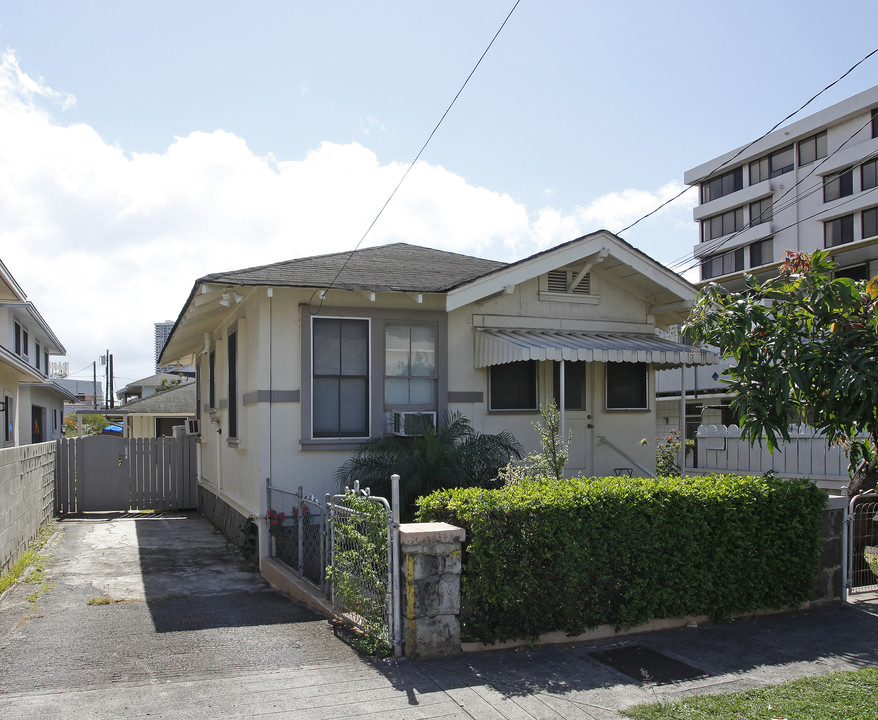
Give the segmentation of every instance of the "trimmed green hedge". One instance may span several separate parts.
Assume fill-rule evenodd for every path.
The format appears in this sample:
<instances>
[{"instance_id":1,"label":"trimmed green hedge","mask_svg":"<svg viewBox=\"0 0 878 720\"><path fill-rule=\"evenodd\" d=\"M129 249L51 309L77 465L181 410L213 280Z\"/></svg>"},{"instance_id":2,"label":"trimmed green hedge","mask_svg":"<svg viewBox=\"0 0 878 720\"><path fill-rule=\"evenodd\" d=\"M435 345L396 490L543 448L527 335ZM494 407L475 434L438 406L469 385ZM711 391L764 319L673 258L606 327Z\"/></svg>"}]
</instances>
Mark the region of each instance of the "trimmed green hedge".
<instances>
[{"instance_id":1,"label":"trimmed green hedge","mask_svg":"<svg viewBox=\"0 0 878 720\"><path fill-rule=\"evenodd\" d=\"M612 478L530 481L496 490L472 488L439 491L419 500L421 521L445 521L466 529L467 539L462 582L464 638L489 643L506 639L533 638L552 630L576 634L605 623L624 629L653 619L700 615L722 618L738 613L796 605L815 596L821 546L821 512L827 503L827 494L806 480L789 481L773 477L704 476L684 478Z\"/></svg>"}]
</instances>

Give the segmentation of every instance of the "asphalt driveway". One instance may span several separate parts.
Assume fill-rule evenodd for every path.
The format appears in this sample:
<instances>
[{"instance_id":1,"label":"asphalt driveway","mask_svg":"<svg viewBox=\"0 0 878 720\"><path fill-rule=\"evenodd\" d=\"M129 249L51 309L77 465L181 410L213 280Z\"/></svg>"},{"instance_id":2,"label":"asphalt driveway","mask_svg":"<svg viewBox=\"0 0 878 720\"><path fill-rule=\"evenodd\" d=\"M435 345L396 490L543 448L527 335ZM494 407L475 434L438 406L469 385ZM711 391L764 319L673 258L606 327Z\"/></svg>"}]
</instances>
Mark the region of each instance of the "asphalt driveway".
<instances>
[{"instance_id":1,"label":"asphalt driveway","mask_svg":"<svg viewBox=\"0 0 878 720\"><path fill-rule=\"evenodd\" d=\"M51 558L45 574L51 586L33 605L26 598L36 587L21 584L0 598L0 718L265 718L585 718L608 720L628 705L700 692L721 692L780 682L797 677L878 664L878 607L873 596L854 606L831 606L722 624L653 633L573 646L482 653L435 661L374 660L358 656L329 621L274 591L243 563L240 554L199 515L63 520L48 548ZM658 676L649 664L659 659Z\"/></svg>"}]
</instances>

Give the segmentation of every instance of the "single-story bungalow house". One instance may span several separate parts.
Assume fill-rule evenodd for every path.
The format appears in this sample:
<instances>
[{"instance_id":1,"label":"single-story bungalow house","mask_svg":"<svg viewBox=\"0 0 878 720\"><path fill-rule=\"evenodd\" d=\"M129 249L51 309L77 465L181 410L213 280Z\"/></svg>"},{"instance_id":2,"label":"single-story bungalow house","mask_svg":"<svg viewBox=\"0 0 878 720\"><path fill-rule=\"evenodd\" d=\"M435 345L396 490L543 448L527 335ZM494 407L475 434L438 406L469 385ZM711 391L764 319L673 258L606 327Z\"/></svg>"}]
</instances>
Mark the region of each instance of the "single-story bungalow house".
<instances>
[{"instance_id":1,"label":"single-story bungalow house","mask_svg":"<svg viewBox=\"0 0 878 720\"><path fill-rule=\"evenodd\" d=\"M196 385L193 379L184 378L179 386L154 393L146 397L129 402L115 410L124 419L124 436L131 438L150 438L173 437L175 427L186 427L187 421L196 419Z\"/></svg>"},{"instance_id":2,"label":"single-story bungalow house","mask_svg":"<svg viewBox=\"0 0 878 720\"><path fill-rule=\"evenodd\" d=\"M655 462L654 370L715 362L714 354L660 338L656 331L683 320L697 293L690 283L608 231L599 231L508 264L402 243L300 259L203 277L196 281L160 356L161 365L177 362L195 367L201 435L199 493L226 514L262 517L266 511L266 483L293 491L299 486L319 497L338 490L332 475L365 439L381 434L418 432L418 422L439 422L445 411L459 411L481 432L511 431L529 452L540 447L533 425L542 403L563 396L563 424L572 435L568 473L591 475L652 472Z\"/></svg>"}]
</instances>

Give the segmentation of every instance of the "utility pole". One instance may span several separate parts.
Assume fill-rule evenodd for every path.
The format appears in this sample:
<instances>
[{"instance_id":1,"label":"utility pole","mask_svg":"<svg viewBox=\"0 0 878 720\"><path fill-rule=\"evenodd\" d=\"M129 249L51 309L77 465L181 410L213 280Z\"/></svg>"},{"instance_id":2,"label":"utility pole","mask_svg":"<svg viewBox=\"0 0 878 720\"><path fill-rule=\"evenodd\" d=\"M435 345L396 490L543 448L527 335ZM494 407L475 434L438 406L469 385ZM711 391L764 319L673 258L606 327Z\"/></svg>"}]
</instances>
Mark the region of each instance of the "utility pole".
<instances>
[{"instance_id":1,"label":"utility pole","mask_svg":"<svg viewBox=\"0 0 878 720\"><path fill-rule=\"evenodd\" d=\"M108 366L109 376L110 404L110 408L114 408L114 401L113 382L114 378L113 373L113 355L110 353Z\"/></svg>"},{"instance_id":2,"label":"utility pole","mask_svg":"<svg viewBox=\"0 0 878 720\"><path fill-rule=\"evenodd\" d=\"M97 362L93 361L93 401L94 409L97 410L97 404L98 400L97 396L96 363Z\"/></svg>"}]
</instances>

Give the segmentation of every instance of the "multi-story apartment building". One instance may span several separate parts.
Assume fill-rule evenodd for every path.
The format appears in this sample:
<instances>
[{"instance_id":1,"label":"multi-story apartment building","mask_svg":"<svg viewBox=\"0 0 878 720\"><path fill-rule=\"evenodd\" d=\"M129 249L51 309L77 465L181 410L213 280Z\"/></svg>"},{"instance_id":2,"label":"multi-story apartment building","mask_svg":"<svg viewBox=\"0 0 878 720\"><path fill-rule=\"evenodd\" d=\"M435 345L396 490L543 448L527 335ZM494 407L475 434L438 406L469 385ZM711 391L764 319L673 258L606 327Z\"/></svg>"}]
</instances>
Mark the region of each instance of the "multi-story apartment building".
<instances>
[{"instance_id":1,"label":"multi-story apartment building","mask_svg":"<svg viewBox=\"0 0 878 720\"><path fill-rule=\"evenodd\" d=\"M159 364L159 360L161 353L174 325L174 320L154 323L155 334L154 345L155 369L157 373L161 371Z\"/></svg>"},{"instance_id":2,"label":"multi-story apartment building","mask_svg":"<svg viewBox=\"0 0 878 720\"><path fill-rule=\"evenodd\" d=\"M684 173L685 184L698 188L699 202L693 213L699 232L693 255L700 268L701 284L717 282L733 290L743 288L745 273L767 278L775 274L787 250L809 252L826 248L838 266L838 274L857 279L869 278L878 273L878 85L773 132L751 144L725 153ZM727 409L729 399L718 379L721 367L688 369L685 375L687 436L692 437L698 424L727 424L732 421ZM680 426L681 371L660 372L657 381L658 435Z\"/></svg>"},{"instance_id":3,"label":"multi-story apartment building","mask_svg":"<svg viewBox=\"0 0 878 720\"><path fill-rule=\"evenodd\" d=\"M2 262L0 260L0 422L0 448L42 442L62 437L64 402L75 400L75 396L50 378L50 357L65 354L64 347Z\"/></svg>"}]
</instances>

